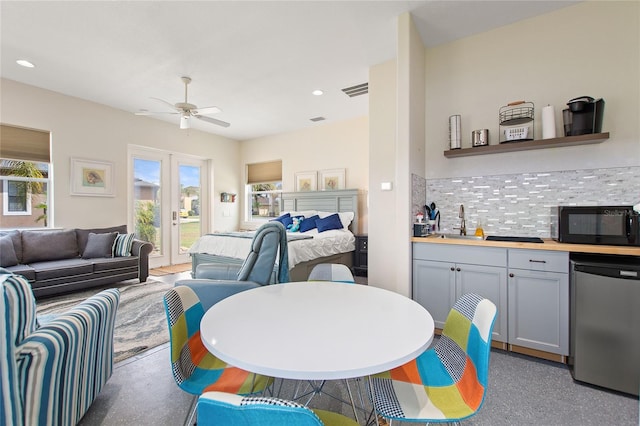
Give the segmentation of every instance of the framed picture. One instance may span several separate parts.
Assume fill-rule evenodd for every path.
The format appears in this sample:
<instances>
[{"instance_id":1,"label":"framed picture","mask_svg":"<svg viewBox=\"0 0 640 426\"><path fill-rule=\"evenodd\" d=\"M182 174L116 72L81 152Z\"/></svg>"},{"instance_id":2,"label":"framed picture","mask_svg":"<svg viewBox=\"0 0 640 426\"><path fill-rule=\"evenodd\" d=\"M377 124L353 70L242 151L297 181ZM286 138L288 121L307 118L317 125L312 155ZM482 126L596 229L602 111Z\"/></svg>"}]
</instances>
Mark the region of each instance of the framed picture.
<instances>
[{"instance_id":1,"label":"framed picture","mask_svg":"<svg viewBox=\"0 0 640 426\"><path fill-rule=\"evenodd\" d=\"M71 195L111 197L115 196L114 189L114 165L110 162L98 161L74 158L71 158L71 166L70 170L71 178L71 186L70 191Z\"/></svg>"},{"instance_id":2,"label":"framed picture","mask_svg":"<svg viewBox=\"0 0 640 426\"><path fill-rule=\"evenodd\" d=\"M332 169L328 170L323 170L318 172L319 176L319 190L332 190L345 189L345 169Z\"/></svg>"},{"instance_id":3,"label":"framed picture","mask_svg":"<svg viewBox=\"0 0 640 426\"><path fill-rule=\"evenodd\" d=\"M295 173L295 192L308 191L317 191L317 174L314 170L313 172L299 172Z\"/></svg>"}]
</instances>

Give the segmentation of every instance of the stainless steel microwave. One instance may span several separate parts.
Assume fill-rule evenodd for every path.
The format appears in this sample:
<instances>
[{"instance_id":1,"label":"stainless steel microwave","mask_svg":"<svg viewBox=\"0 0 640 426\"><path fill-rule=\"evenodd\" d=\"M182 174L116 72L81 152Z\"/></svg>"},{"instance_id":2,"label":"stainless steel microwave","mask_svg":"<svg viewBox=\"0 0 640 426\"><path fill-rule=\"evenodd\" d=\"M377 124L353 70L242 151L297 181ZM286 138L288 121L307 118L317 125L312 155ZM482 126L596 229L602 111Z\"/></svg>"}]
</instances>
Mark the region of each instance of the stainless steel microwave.
<instances>
[{"instance_id":1,"label":"stainless steel microwave","mask_svg":"<svg viewBox=\"0 0 640 426\"><path fill-rule=\"evenodd\" d=\"M634 211L632 206L558 206L551 209L550 222L550 230L551 238L560 242L567 243L640 246L640 221L638 212Z\"/></svg>"}]
</instances>

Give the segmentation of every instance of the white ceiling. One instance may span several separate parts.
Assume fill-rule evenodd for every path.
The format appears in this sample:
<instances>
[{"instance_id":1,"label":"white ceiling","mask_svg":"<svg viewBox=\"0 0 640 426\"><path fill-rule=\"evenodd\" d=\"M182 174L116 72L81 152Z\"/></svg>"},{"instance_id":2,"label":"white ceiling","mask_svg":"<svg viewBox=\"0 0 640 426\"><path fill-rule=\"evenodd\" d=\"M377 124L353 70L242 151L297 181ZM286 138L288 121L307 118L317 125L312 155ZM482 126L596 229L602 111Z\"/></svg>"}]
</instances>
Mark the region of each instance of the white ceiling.
<instances>
[{"instance_id":1,"label":"white ceiling","mask_svg":"<svg viewBox=\"0 0 640 426\"><path fill-rule=\"evenodd\" d=\"M189 75L193 80L189 87L189 101L201 107L216 106L223 110L212 117L232 123L228 129L191 119L193 128L239 140L250 139L320 125L309 120L322 115L329 123L368 114L368 94L349 99L340 89L368 81L368 67L396 57L396 17L406 11L412 12L425 46L430 47L561 8L576 2L528 0L505 1L104 1L1 1L0 5L1 77L103 104L132 113L145 109L152 111L168 111L165 105L151 97L161 98L171 103L183 102L184 90L180 77ZM17 59L29 59L37 68L28 69L15 64ZM159 116L178 125L178 115ZM325 94L318 97L311 94L313 89L322 89Z\"/></svg>"}]
</instances>

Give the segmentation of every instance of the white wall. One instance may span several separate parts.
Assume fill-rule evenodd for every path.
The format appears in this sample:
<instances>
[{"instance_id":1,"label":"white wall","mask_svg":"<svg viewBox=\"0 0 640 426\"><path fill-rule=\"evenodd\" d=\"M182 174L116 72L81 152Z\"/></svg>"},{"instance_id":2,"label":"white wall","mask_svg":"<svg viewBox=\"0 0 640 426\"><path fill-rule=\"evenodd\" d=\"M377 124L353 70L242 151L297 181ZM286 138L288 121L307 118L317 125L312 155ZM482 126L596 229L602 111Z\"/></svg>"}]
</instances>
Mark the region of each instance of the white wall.
<instances>
[{"instance_id":1,"label":"white wall","mask_svg":"<svg viewBox=\"0 0 640 426\"><path fill-rule=\"evenodd\" d=\"M613 1L585 2L544 15L426 50L426 177L453 177L538 171L552 171L640 165L640 47L640 2ZM498 144L498 115L500 107L518 99L535 103L535 138L541 138L541 109L548 104L555 105L557 135L562 136L562 110L570 99L585 95L605 99L603 131L612 133L610 139L599 144L448 159L443 156L443 151L448 149L448 115L462 114L462 148L470 148L471 130L489 128L491 144Z\"/></svg>"},{"instance_id":2,"label":"white wall","mask_svg":"<svg viewBox=\"0 0 640 426\"><path fill-rule=\"evenodd\" d=\"M307 129L249 140L241 142L240 163L242 178L246 181L246 164L275 160L282 160L283 191L295 191L295 173L300 172L342 168L346 169L346 189L357 189L361 191L359 198L360 223L358 233L366 233L368 228L367 195L369 184L368 170L369 166L369 121L367 116L338 122L321 124ZM241 196L240 205L244 208L244 196ZM242 223L242 227L252 227L247 223ZM244 216L241 212L240 220L244 221ZM238 194L244 194L244 190L239 190Z\"/></svg>"},{"instance_id":3,"label":"white wall","mask_svg":"<svg viewBox=\"0 0 640 426\"><path fill-rule=\"evenodd\" d=\"M129 189L127 166L127 146L131 144L198 156L212 160L214 168L212 197L214 202L213 224L217 230L234 229L237 225L237 217L223 217L219 193L239 186L239 142L195 130L181 131L177 125L146 117L136 116L131 113L8 80L1 79L0 123L52 131L52 148L54 209L52 213L55 227L99 227L123 224L128 222L127 193ZM115 197L70 196L70 157L75 157L113 162L115 179Z\"/></svg>"}]
</instances>

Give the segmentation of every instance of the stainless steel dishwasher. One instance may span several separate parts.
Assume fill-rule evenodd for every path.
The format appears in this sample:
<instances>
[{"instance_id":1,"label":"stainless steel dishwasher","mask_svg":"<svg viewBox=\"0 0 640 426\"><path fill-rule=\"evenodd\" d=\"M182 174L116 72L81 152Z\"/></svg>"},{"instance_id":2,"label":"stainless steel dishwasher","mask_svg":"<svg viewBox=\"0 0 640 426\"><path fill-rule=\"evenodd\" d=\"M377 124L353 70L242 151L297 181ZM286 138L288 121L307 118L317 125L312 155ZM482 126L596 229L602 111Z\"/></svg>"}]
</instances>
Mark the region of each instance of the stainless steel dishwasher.
<instances>
[{"instance_id":1,"label":"stainless steel dishwasher","mask_svg":"<svg viewBox=\"0 0 640 426\"><path fill-rule=\"evenodd\" d=\"M640 391L640 258L621 256L576 256L571 256L570 299L571 325L569 363L572 367L572 373L575 380L634 395L638 395Z\"/></svg>"}]
</instances>

